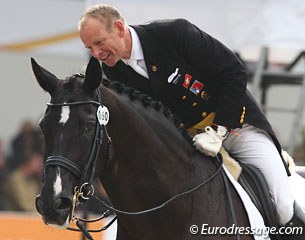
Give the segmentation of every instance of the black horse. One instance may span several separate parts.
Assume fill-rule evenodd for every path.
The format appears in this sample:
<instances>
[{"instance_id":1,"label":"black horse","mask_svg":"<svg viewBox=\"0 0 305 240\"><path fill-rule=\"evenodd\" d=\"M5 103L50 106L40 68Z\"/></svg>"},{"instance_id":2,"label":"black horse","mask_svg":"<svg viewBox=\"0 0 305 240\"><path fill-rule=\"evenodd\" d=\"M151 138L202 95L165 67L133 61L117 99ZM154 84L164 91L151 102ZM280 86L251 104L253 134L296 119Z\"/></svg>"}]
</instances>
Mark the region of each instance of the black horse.
<instances>
[{"instance_id":1,"label":"black horse","mask_svg":"<svg viewBox=\"0 0 305 240\"><path fill-rule=\"evenodd\" d=\"M206 230L201 233L201 227L230 227L234 224L240 227L249 227L249 221L240 198L231 184L226 188L226 183L220 172L220 161L203 155L193 147L183 128L179 128L178 123L168 109L159 102L153 101L147 96L117 83L111 83L105 80L101 84L102 74L98 60L91 59L87 67L85 75L77 74L61 80L40 66L32 58L32 68L39 85L51 95L51 100L40 123L45 138L46 156L42 189L36 201L36 207L46 224L67 228L71 219L76 205L91 194L90 182L95 175L100 179L114 208L124 211L117 211L117 239L159 239L237 239L235 234L222 234L218 231L208 236ZM240 239L253 239L253 235L241 234ZM235 220L232 216L231 201L234 206ZM196 235L191 229L199 231Z\"/></svg>"}]
</instances>

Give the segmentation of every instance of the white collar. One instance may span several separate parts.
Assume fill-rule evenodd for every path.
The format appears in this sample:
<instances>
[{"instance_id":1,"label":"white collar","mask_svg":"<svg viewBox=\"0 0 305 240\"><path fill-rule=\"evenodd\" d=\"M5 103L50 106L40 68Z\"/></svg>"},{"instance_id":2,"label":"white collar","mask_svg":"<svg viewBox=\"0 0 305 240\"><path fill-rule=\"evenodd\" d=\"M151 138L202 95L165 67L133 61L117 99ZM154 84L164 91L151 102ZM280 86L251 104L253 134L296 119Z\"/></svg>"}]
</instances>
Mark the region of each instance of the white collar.
<instances>
[{"instance_id":1,"label":"white collar","mask_svg":"<svg viewBox=\"0 0 305 240\"><path fill-rule=\"evenodd\" d=\"M132 27L128 26L129 29L131 34L132 41L131 54L129 59L120 59L126 64L128 64L128 60L144 60L144 56L142 47L140 41L140 40L137 33L136 32Z\"/></svg>"}]
</instances>

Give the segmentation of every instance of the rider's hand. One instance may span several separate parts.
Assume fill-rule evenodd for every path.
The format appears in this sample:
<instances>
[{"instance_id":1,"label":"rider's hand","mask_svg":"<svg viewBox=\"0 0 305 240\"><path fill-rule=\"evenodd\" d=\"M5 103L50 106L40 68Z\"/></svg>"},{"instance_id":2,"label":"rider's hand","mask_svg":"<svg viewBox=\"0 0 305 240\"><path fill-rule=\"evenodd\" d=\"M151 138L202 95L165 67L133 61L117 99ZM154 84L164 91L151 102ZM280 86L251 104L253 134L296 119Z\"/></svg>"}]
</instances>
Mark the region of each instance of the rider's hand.
<instances>
[{"instance_id":1,"label":"rider's hand","mask_svg":"<svg viewBox=\"0 0 305 240\"><path fill-rule=\"evenodd\" d=\"M222 145L222 141L224 140L227 133L227 129L226 128L222 126L218 126L217 129L217 133L212 127L208 126L205 128L205 132L195 135L193 139L196 149L208 156L212 156L212 157L216 156L218 152L219 152Z\"/></svg>"}]
</instances>

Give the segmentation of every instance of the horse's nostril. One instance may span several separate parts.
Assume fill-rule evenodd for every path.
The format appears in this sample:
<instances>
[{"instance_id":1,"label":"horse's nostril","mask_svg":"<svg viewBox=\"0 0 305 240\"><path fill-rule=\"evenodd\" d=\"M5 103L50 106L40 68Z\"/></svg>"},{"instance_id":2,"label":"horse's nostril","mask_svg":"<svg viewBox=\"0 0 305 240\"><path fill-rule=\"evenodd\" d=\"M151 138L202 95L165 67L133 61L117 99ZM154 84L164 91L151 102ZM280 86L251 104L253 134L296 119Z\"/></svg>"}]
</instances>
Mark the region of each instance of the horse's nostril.
<instances>
[{"instance_id":1,"label":"horse's nostril","mask_svg":"<svg viewBox=\"0 0 305 240\"><path fill-rule=\"evenodd\" d=\"M37 196L35 202L36 207L37 211L41 214L43 214L43 203L40 197L41 196Z\"/></svg>"},{"instance_id":2,"label":"horse's nostril","mask_svg":"<svg viewBox=\"0 0 305 240\"><path fill-rule=\"evenodd\" d=\"M60 197L58 198L54 201L54 205L53 205L55 210L60 210L58 211L65 210L69 210L71 208L72 204L71 200L68 198L64 197Z\"/></svg>"}]
</instances>

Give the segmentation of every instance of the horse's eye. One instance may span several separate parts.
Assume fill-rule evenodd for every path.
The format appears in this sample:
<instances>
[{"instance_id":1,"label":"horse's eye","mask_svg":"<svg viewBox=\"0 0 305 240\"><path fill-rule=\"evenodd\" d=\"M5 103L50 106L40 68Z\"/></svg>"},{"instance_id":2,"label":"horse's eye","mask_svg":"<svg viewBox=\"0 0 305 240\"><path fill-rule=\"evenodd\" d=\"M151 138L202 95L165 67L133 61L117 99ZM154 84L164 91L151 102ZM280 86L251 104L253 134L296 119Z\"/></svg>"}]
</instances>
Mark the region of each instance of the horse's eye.
<instances>
[{"instance_id":1,"label":"horse's eye","mask_svg":"<svg viewBox=\"0 0 305 240\"><path fill-rule=\"evenodd\" d=\"M85 132L86 134L91 133L94 131L95 127L95 123L93 122L88 122L85 127Z\"/></svg>"}]
</instances>

